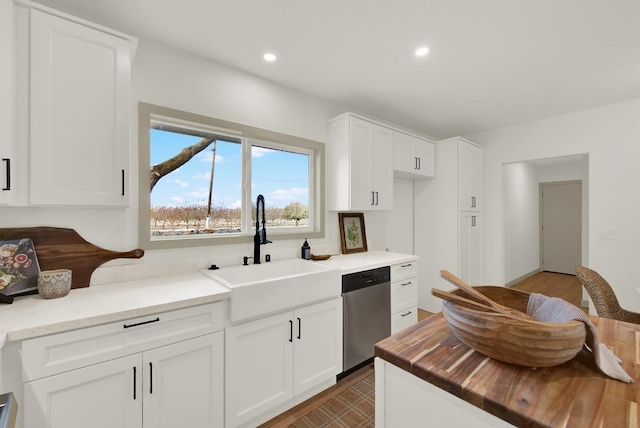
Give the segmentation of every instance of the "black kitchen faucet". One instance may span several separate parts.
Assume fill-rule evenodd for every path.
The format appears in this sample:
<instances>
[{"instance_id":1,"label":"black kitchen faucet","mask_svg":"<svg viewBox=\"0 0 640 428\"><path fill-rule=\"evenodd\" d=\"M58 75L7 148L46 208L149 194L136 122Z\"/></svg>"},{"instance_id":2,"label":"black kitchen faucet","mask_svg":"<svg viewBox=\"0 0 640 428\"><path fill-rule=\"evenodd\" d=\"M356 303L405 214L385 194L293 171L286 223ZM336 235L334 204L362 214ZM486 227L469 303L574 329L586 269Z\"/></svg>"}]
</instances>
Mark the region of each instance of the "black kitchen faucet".
<instances>
[{"instance_id":1,"label":"black kitchen faucet","mask_svg":"<svg viewBox=\"0 0 640 428\"><path fill-rule=\"evenodd\" d=\"M264 197L261 193L257 198L256 203L256 231L254 237L254 245L253 264L260 264L260 245L271 243L273 242L267 239L265 223L265 202ZM260 226L259 222L260 216L260 208L262 205L262 230L260 230Z\"/></svg>"}]
</instances>

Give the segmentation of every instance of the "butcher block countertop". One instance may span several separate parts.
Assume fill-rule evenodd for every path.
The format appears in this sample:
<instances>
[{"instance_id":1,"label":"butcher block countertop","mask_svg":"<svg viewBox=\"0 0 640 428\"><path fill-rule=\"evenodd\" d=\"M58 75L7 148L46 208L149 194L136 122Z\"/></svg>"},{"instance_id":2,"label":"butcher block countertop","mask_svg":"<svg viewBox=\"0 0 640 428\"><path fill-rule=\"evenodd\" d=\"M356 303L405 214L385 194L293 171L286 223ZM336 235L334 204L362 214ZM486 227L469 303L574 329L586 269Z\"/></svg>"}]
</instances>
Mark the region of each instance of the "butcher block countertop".
<instances>
[{"instance_id":1,"label":"butcher block countertop","mask_svg":"<svg viewBox=\"0 0 640 428\"><path fill-rule=\"evenodd\" d=\"M640 325L620 322L594 316L590 317L597 327L600 341L608 346L623 361L622 365L626 372L634 379L634 383L628 384L607 377L598 370L590 353L583 350L573 359L559 366L535 369L507 364L486 357L474 351L457 339L450 331L440 312L425 320L394 335L376 344L375 351L376 356L430 383L483 410L516 426L533 427L636 427L640 418L638 403L640 399Z\"/></svg>"}]
</instances>

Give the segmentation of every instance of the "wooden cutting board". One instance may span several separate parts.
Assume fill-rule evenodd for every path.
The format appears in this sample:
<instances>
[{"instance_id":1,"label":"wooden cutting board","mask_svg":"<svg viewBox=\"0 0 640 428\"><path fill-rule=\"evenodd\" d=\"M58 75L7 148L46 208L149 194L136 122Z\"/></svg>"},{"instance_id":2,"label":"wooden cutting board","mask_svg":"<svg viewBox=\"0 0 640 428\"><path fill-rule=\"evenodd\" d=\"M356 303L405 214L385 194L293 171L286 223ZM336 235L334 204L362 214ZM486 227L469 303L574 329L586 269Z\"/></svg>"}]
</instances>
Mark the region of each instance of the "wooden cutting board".
<instances>
[{"instance_id":1,"label":"wooden cutting board","mask_svg":"<svg viewBox=\"0 0 640 428\"><path fill-rule=\"evenodd\" d=\"M86 241L74 229L47 227L33 227L29 228L0 228L0 241L29 238L33 241L37 257L41 270L66 269L72 269L72 289L88 287L94 270L107 261L120 258L133 258L138 259L144 256L144 250L138 249L125 252L119 252L107 250L94 245Z\"/></svg>"}]
</instances>

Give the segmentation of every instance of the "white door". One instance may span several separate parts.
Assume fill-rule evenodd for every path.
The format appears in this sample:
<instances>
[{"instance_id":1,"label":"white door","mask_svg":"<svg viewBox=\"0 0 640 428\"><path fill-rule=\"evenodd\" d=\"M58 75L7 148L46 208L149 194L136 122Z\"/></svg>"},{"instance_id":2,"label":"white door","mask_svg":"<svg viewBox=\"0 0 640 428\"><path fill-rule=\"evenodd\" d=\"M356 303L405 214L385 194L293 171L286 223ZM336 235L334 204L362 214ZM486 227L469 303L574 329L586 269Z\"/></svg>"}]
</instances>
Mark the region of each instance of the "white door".
<instances>
[{"instance_id":1,"label":"white door","mask_svg":"<svg viewBox=\"0 0 640 428\"><path fill-rule=\"evenodd\" d=\"M230 428L246 422L281 403L285 402L293 396L293 341L294 337L293 312L288 312L226 329L225 336L225 426Z\"/></svg>"},{"instance_id":2,"label":"white door","mask_svg":"<svg viewBox=\"0 0 640 428\"><path fill-rule=\"evenodd\" d=\"M193 428L205 428L224 427L223 404L224 384L223 373L224 343L223 332L219 332L143 352L144 428L170 428L182 426Z\"/></svg>"},{"instance_id":3,"label":"white door","mask_svg":"<svg viewBox=\"0 0 640 428\"><path fill-rule=\"evenodd\" d=\"M11 165L15 169L16 165L13 148L15 139L14 126L15 111L14 96L15 85L14 80L14 21L13 2L0 3L0 57L3 65L0 69L0 204L9 203L12 195L11 184Z\"/></svg>"},{"instance_id":4,"label":"white door","mask_svg":"<svg viewBox=\"0 0 640 428\"><path fill-rule=\"evenodd\" d=\"M115 427L130 428L141 428L143 399L142 392L142 362L140 353L29 382L24 385L24 428L111 428Z\"/></svg>"},{"instance_id":5,"label":"white door","mask_svg":"<svg viewBox=\"0 0 640 428\"><path fill-rule=\"evenodd\" d=\"M118 206L126 205L128 199L129 109L130 67L130 45L128 40L32 9L31 14L30 134L31 180L30 200L34 204L59 205L95 205Z\"/></svg>"},{"instance_id":6,"label":"white door","mask_svg":"<svg viewBox=\"0 0 640 428\"><path fill-rule=\"evenodd\" d=\"M387 128L375 125L374 130L374 136L372 148L373 154L373 163L370 171L373 190L375 192L373 209L378 210L391 210L393 207L393 131Z\"/></svg>"},{"instance_id":7,"label":"white door","mask_svg":"<svg viewBox=\"0 0 640 428\"><path fill-rule=\"evenodd\" d=\"M342 371L342 299L341 298L299 309L294 312L294 394L296 395L313 387L333 377Z\"/></svg>"},{"instance_id":8,"label":"white door","mask_svg":"<svg viewBox=\"0 0 640 428\"><path fill-rule=\"evenodd\" d=\"M394 154L393 158L394 162L394 170L412 174L416 173L417 167L417 162L415 159L413 147L415 137L410 136L399 132L394 132Z\"/></svg>"},{"instance_id":9,"label":"white door","mask_svg":"<svg viewBox=\"0 0 640 428\"><path fill-rule=\"evenodd\" d=\"M544 183L540 185L541 193L541 246L542 270L575 275L575 267L581 264L582 243L581 239L582 231L582 182L571 182Z\"/></svg>"},{"instance_id":10,"label":"white door","mask_svg":"<svg viewBox=\"0 0 640 428\"><path fill-rule=\"evenodd\" d=\"M459 270L458 277L470 285L482 285L483 281L483 267L482 248L483 242L482 213L476 212L461 212L459 215Z\"/></svg>"},{"instance_id":11,"label":"white door","mask_svg":"<svg viewBox=\"0 0 640 428\"><path fill-rule=\"evenodd\" d=\"M369 210L373 208L375 194L371 181L373 154L372 150L374 125L371 123L358 118L350 117L350 166L351 170L350 177L350 206L352 210Z\"/></svg>"},{"instance_id":12,"label":"white door","mask_svg":"<svg viewBox=\"0 0 640 428\"><path fill-rule=\"evenodd\" d=\"M417 173L422 176L427 177L435 177L435 145L429 141L417 140L414 144L414 157L417 159L418 167Z\"/></svg>"},{"instance_id":13,"label":"white door","mask_svg":"<svg viewBox=\"0 0 640 428\"><path fill-rule=\"evenodd\" d=\"M482 211L483 154L483 149L460 140L459 145L458 167L459 169L459 211Z\"/></svg>"}]
</instances>

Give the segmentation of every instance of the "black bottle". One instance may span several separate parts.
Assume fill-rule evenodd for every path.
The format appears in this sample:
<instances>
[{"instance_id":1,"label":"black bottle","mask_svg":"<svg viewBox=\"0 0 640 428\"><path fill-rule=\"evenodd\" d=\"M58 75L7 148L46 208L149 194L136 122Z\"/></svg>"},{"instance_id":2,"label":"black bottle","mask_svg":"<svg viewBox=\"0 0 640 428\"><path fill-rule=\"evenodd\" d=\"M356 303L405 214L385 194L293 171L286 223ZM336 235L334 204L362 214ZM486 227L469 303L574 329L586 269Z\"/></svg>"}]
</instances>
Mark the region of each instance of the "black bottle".
<instances>
[{"instance_id":1,"label":"black bottle","mask_svg":"<svg viewBox=\"0 0 640 428\"><path fill-rule=\"evenodd\" d=\"M309 260L310 258L310 247L308 243L306 237L302 247L301 248L301 258L304 259Z\"/></svg>"}]
</instances>

